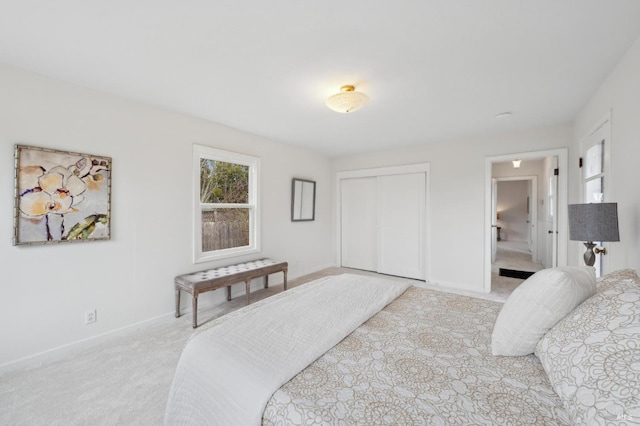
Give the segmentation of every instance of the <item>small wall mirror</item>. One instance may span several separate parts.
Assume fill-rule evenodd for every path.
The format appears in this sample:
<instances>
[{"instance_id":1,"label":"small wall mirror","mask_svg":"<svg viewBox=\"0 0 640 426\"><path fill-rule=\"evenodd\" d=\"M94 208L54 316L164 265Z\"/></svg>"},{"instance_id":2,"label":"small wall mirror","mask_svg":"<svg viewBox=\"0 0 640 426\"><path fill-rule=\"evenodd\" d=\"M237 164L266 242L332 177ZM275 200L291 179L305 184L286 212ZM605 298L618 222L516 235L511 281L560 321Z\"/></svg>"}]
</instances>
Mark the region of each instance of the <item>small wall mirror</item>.
<instances>
[{"instance_id":1,"label":"small wall mirror","mask_svg":"<svg viewBox=\"0 0 640 426\"><path fill-rule=\"evenodd\" d=\"M315 218L315 196L316 182L308 180L293 178L292 181L292 194L291 217L291 221L313 221Z\"/></svg>"}]
</instances>

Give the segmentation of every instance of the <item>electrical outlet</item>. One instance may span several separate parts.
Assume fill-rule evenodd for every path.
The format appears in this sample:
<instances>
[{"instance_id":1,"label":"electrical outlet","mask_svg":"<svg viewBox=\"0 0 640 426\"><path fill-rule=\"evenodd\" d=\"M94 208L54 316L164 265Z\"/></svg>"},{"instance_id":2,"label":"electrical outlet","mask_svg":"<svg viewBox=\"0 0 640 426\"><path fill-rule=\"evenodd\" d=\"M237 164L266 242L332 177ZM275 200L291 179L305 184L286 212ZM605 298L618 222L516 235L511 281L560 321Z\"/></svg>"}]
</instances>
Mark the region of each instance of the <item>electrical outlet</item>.
<instances>
[{"instance_id":1,"label":"electrical outlet","mask_svg":"<svg viewBox=\"0 0 640 426\"><path fill-rule=\"evenodd\" d=\"M92 309L85 312L85 324L95 323L97 320L97 313L96 309Z\"/></svg>"}]
</instances>

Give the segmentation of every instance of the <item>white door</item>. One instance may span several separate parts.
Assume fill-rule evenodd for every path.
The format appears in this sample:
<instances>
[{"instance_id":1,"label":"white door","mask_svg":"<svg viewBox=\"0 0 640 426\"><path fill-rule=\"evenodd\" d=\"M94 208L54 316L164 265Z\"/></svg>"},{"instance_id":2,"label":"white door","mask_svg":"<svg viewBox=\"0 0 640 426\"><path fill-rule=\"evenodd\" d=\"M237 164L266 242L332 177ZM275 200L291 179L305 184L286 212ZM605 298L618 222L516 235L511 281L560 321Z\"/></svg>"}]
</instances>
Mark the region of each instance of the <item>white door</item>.
<instances>
[{"instance_id":1,"label":"white door","mask_svg":"<svg viewBox=\"0 0 640 426\"><path fill-rule=\"evenodd\" d=\"M426 174L421 173L378 176L378 272L393 275L424 280L424 266L425 214L425 196Z\"/></svg>"},{"instance_id":2,"label":"white door","mask_svg":"<svg viewBox=\"0 0 640 426\"><path fill-rule=\"evenodd\" d=\"M497 255L497 195L497 180L493 177L491 184L491 263L495 263Z\"/></svg>"},{"instance_id":3,"label":"white door","mask_svg":"<svg viewBox=\"0 0 640 426\"><path fill-rule=\"evenodd\" d=\"M610 143L608 142L610 133L610 122L608 117L604 122L581 143L581 153L584 160L582 171L583 203L599 203L606 202L609 190L610 150ZM594 266L596 270L596 276L600 277L606 269L606 259L600 253L596 258ZM602 242L594 241L597 245L602 246Z\"/></svg>"},{"instance_id":4,"label":"white door","mask_svg":"<svg viewBox=\"0 0 640 426\"><path fill-rule=\"evenodd\" d=\"M558 217L557 196L558 182L557 175L553 174L550 178L549 212L552 216L551 243L551 267L556 268L558 265Z\"/></svg>"},{"instance_id":5,"label":"white door","mask_svg":"<svg viewBox=\"0 0 640 426\"><path fill-rule=\"evenodd\" d=\"M547 157L545 160L546 165L545 174L546 190L545 188L546 197L542 205L541 211L542 215L539 229L540 231L539 237L541 242L540 247L540 259L545 269L546 268L558 267L558 175L559 171L558 166L558 157Z\"/></svg>"},{"instance_id":6,"label":"white door","mask_svg":"<svg viewBox=\"0 0 640 426\"><path fill-rule=\"evenodd\" d=\"M341 264L345 267L373 271L377 271L377 178L372 176L367 178L343 179L341 183Z\"/></svg>"},{"instance_id":7,"label":"white door","mask_svg":"<svg viewBox=\"0 0 640 426\"><path fill-rule=\"evenodd\" d=\"M532 261L536 262L537 254L534 245L534 240L533 236L535 227L535 224L532 219L532 212L531 203L534 199L532 191L532 182L527 180L527 196L526 201L527 217L526 221L527 225L527 233L526 237L527 239L528 249L532 254Z\"/></svg>"},{"instance_id":8,"label":"white door","mask_svg":"<svg viewBox=\"0 0 640 426\"><path fill-rule=\"evenodd\" d=\"M342 179L340 187L341 197L341 266L418 279L426 279L425 255L426 229L426 172L411 173L360 178Z\"/></svg>"}]
</instances>

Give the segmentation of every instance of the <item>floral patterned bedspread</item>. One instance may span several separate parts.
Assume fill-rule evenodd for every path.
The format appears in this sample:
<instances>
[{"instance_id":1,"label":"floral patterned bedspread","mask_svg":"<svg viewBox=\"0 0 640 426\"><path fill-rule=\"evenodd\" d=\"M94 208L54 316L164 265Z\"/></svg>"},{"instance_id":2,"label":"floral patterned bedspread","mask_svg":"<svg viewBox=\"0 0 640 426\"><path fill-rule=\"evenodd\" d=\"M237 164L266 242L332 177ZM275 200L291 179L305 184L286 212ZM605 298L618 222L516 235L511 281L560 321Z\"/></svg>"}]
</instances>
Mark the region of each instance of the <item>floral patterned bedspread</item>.
<instances>
[{"instance_id":1,"label":"floral patterned bedspread","mask_svg":"<svg viewBox=\"0 0 640 426\"><path fill-rule=\"evenodd\" d=\"M491 335L494 323L502 305L496 302L412 287L397 299L279 389L272 397L264 410L263 425L301 424L358 425L393 424L400 425L429 425L568 424L569 420L538 359L532 355L524 357L494 357L491 353Z\"/></svg>"}]
</instances>

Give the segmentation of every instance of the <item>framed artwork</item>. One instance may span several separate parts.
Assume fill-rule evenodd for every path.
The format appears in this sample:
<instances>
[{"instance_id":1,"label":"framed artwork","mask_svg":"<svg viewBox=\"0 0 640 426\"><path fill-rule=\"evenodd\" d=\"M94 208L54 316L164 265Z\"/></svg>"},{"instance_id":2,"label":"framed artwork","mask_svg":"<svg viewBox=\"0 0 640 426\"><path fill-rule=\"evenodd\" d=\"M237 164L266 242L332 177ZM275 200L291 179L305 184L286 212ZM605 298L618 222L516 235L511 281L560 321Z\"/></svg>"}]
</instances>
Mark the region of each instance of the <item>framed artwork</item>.
<instances>
[{"instance_id":1,"label":"framed artwork","mask_svg":"<svg viewBox=\"0 0 640 426\"><path fill-rule=\"evenodd\" d=\"M111 157L84 154L20 145L15 145L15 152L14 245L44 244L77 241L110 240Z\"/></svg>"}]
</instances>

